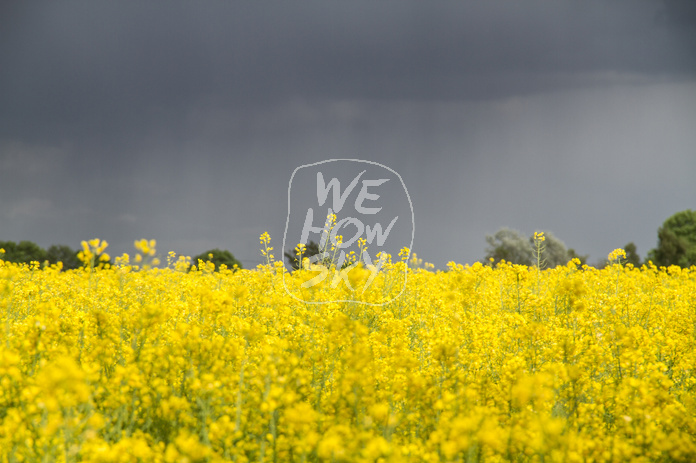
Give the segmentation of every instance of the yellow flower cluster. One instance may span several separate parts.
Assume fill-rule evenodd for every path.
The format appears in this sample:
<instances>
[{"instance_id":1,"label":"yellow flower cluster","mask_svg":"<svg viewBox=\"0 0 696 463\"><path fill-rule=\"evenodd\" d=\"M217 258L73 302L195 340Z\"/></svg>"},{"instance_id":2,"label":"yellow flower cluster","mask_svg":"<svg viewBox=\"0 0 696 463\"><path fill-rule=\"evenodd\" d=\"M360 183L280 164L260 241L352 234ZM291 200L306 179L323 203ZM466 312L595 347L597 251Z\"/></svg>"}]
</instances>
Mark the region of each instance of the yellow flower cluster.
<instances>
[{"instance_id":1,"label":"yellow flower cluster","mask_svg":"<svg viewBox=\"0 0 696 463\"><path fill-rule=\"evenodd\" d=\"M99 262L104 262L109 261L110 257L107 253L104 252L108 245L108 243L99 239L93 239L89 241L81 241L82 250L79 251L77 255L78 259L86 266L93 267Z\"/></svg>"},{"instance_id":2,"label":"yellow flower cluster","mask_svg":"<svg viewBox=\"0 0 696 463\"><path fill-rule=\"evenodd\" d=\"M129 267L127 255L111 267L61 272L57 267L40 268L0 262L0 461L199 462L251 461L384 462L545 461L549 462L696 461L696 269L615 266L600 270L571 263L545 271L501 262L498 266L449 264L447 272L404 268L411 250L403 249L402 261L386 264L362 298L391 301L383 305L348 303L308 304L289 296L284 286L300 287L303 270L288 274L278 262L251 270L213 272L207 268L191 270L169 258L169 268ZM323 285L311 289L320 300L341 300L346 286ZM390 284L390 273L409 273L406 288L399 298L390 297L403 289ZM151 257L155 242L137 242L141 254ZM270 236L260 238L270 262ZM90 253L106 247L102 241L88 244Z\"/></svg>"},{"instance_id":3,"label":"yellow flower cluster","mask_svg":"<svg viewBox=\"0 0 696 463\"><path fill-rule=\"evenodd\" d=\"M611 262L615 262L620 263L620 258L626 259L626 254L624 250L620 248L617 248L608 255L608 260Z\"/></svg>"}]
</instances>

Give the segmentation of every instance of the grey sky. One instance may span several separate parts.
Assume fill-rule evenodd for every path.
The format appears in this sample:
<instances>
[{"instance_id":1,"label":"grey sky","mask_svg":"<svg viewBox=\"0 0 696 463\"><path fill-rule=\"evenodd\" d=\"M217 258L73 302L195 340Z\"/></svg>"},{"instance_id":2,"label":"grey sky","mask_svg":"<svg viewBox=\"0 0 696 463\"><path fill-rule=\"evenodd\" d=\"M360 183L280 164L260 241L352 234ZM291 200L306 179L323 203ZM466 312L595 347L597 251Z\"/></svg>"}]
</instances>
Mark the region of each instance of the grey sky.
<instances>
[{"instance_id":1,"label":"grey sky","mask_svg":"<svg viewBox=\"0 0 696 463\"><path fill-rule=\"evenodd\" d=\"M471 263L484 256L485 237L504 225L528 233L547 229L595 263L613 249L634 240L642 256L656 244L656 230L669 215L696 205L696 2L686 1L348 2L5 2L0 8L0 240L33 240L44 246L60 242L77 248L80 240L98 237L109 240L111 253L132 252L133 239L157 238L159 251L195 254L214 247L228 249L250 267L258 260L258 235L269 230L279 257L286 217L288 180L297 166L332 158L356 158L379 162L399 172L410 193L416 222L414 250L442 269L448 260Z\"/></svg>"}]
</instances>

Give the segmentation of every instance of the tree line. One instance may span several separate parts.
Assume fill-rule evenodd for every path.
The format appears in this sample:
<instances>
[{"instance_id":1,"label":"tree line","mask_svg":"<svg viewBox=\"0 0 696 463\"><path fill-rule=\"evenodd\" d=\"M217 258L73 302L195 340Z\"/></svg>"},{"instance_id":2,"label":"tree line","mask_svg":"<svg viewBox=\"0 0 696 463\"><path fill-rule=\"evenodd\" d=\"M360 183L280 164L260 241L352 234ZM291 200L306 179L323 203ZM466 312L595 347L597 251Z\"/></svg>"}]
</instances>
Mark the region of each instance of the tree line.
<instances>
[{"instance_id":1,"label":"tree line","mask_svg":"<svg viewBox=\"0 0 696 463\"><path fill-rule=\"evenodd\" d=\"M682 267L689 267L696 264L696 212L689 209L675 214L668 218L658 230L658 240L656 248L649 251L644 259L640 258L635 244L630 242L623 246L626 256L625 263L630 263L637 267L650 262L658 266L676 265ZM83 265L78 256L78 252L66 245L53 245L45 249L30 241L17 242L0 240L0 258L6 262L27 263L35 262L53 264L62 262L64 270L76 269ZM534 253L534 235L528 238L518 231L503 227L493 235L486 236L487 247L484 262L493 265L503 260L516 264L531 266L537 263ZM565 244L551 233L545 232L543 259L546 267L564 265L573 258L579 259L582 264L586 264L589 256L579 254L572 248L567 248ZM197 265L198 261L213 262L217 271L223 263L230 269L244 267L228 250L213 249L192 257L192 264ZM302 252L302 258L310 258L320 252L318 244L310 241ZM297 269L299 265L299 256L296 250L292 253L285 253L285 257L292 269ZM606 260L595 263L594 267L601 267L607 264Z\"/></svg>"},{"instance_id":2,"label":"tree line","mask_svg":"<svg viewBox=\"0 0 696 463\"><path fill-rule=\"evenodd\" d=\"M631 241L622 247L627 255L624 263L630 263L637 267L651 262L657 266L667 266L675 265L686 268L696 264L696 211L686 210L677 213L668 218L658 230L658 242L656 248L649 251L644 259L639 256L636 245ZM536 264L534 253L534 236L527 238L518 231L507 228L502 228L493 235L486 236L487 247L484 262L494 265L502 260L516 264L531 266ZM587 264L588 255L579 255L573 248L567 248L563 242L550 233L546 231L544 245L544 259L547 267L554 267L558 265L564 265L573 258L578 258L582 264ZM600 268L607 264L607 259L597 262L594 266Z\"/></svg>"},{"instance_id":3,"label":"tree line","mask_svg":"<svg viewBox=\"0 0 696 463\"><path fill-rule=\"evenodd\" d=\"M44 249L35 243L28 241L21 241L18 243L11 241L0 241L0 249L5 252L0 254L0 258L6 262L21 263L29 263L34 262L54 264L62 261L64 270L76 269L82 266L82 262L78 259L77 252L66 245L52 245L48 249Z\"/></svg>"},{"instance_id":4,"label":"tree line","mask_svg":"<svg viewBox=\"0 0 696 463\"><path fill-rule=\"evenodd\" d=\"M66 245L53 245L46 249L33 242L24 240L19 242L7 241L0 241L0 259L8 262L29 264L33 262L52 265L62 262L62 270L68 270L78 269L84 265L78 256L79 252ZM198 261L213 262L217 271L223 263L230 269L243 268L241 263L228 250L221 250L216 248L205 252L193 257L191 261L193 265L198 265ZM112 264L110 259L105 264Z\"/></svg>"}]
</instances>

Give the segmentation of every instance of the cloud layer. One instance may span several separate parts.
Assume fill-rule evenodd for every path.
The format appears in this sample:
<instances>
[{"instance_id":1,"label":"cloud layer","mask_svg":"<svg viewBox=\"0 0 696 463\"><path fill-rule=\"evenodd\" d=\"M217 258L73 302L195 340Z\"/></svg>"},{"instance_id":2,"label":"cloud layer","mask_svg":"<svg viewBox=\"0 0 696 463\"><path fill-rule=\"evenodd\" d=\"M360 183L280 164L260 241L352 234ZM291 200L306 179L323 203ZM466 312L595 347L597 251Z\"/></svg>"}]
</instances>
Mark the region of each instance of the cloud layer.
<instances>
[{"instance_id":1,"label":"cloud layer","mask_svg":"<svg viewBox=\"0 0 696 463\"><path fill-rule=\"evenodd\" d=\"M379 161L400 172L412 193L416 218L416 248L441 268L448 259L469 263L483 256L484 236L500 227L552 230L569 245L598 259L613 248L634 240L643 254L654 244L657 228L667 216L694 205L696 94L696 8L689 1L592 1L577 3L449 2L435 6L421 2L279 3L104 2L12 3L0 17L0 238L76 245L82 239L100 235L120 251L131 251L132 239L156 237L167 250L196 254L210 247L227 248L251 265L257 260L257 235L268 228L274 237L282 235L289 176L298 165L341 156Z\"/></svg>"}]
</instances>

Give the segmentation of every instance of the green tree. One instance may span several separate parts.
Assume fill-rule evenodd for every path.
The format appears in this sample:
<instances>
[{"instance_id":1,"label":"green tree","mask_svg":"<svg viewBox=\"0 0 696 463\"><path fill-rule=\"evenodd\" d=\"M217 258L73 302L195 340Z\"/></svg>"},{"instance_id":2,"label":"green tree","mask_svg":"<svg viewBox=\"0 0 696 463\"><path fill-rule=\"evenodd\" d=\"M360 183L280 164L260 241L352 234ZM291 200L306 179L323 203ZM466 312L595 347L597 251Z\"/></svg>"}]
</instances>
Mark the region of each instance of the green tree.
<instances>
[{"instance_id":1,"label":"green tree","mask_svg":"<svg viewBox=\"0 0 696 463\"><path fill-rule=\"evenodd\" d=\"M630 263L634 265L634 267L641 267L641 261L640 257L637 252L637 246L632 242L630 242L624 246L624 250L626 254L626 263Z\"/></svg>"},{"instance_id":2,"label":"green tree","mask_svg":"<svg viewBox=\"0 0 696 463\"><path fill-rule=\"evenodd\" d=\"M571 248L567 250L568 256L568 260L575 258L579 259L581 263L581 265L583 265L587 264L587 260L589 259L589 255L587 254L583 255L579 254L572 248Z\"/></svg>"},{"instance_id":3,"label":"green tree","mask_svg":"<svg viewBox=\"0 0 696 463\"><path fill-rule=\"evenodd\" d=\"M42 263L47 260L47 255L46 251L35 243L28 241L22 241L18 243L10 241L0 242L0 248L4 249L5 253L2 255L2 259L8 262L19 263L28 263L35 261Z\"/></svg>"},{"instance_id":4,"label":"green tree","mask_svg":"<svg viewBox=\"0 0 696 463\"><path fill-rule=\"evenodd\" d=\"M662 266L677 265L683 267L689 267L696 264L696 212L689 209L675 214L668 218L658 230L658 243L657 247L651 250L648 255L648 259L658 266Z\"/></svg>"},{"instance_id":5,"label":"green tree","mask_svg":"<svg viewBox=\"0 0 696 463\"><path fill-rule=\"evenodd\" d=\"M494 265L503 260L515 264L531 266L536 264L534 253L534 234L528 239L523 236L521 232L507 228L502 228L493 235L486 236L487 245L485 260L489 262L492 257ZM558 265L564 265L573 257L577 257L574 250L572 256L562 241L549 232L544 232L543 253L541 257L544 264L542 267L552 268ZM585 260L588 256L579 256Z\"/></svg>"},{"instance_id":6,"label":"green tree","mask_svg":"<svg viewBox=\"0 0 696 463\"><path fill-rule=\"evenodd\" d=\"M311 259L322 252L316 242L310 240L303 251L301 257L302 260L309 257L311 264L320 264L326 266L327 268L331 268L333 264L339 264L333 260L331 256L327 255L319 262L319 260ZM290 266L293 271L298 269L301 264L300 257L296 248L290 253L285 251L284 255ZM351 261L349 259L345 259L341 268L345 268L351 265ZM334 260L338 261L338 256L334 256ZM324 251L329 254L332 252Z\"/></svg>"},{"instance_id":7,"label":"green tree","mask_svg":"<svg viewBox=\"0 0 696 463\"><path fill-rule=\"evenodd\" d=\"M243 268L241 263L227 250L221 250L216 248L193 257L192 261L193 265L198 265L199 260L206 262L212 262L215 266L216 271L220 270L220 265L225 264L229 270L233 270L235 265L240 269Z\"/></svg>"},{"instance_id":8,"label":"green tree","mask_svg":"<svg viewBox=\"0 0 696 463\"><path fill-rule=\"evenodd\" d=\"M297 270L301 264L300 257L296 248L291 252L285 252L284 255L289 264L293 270ZM306 245L301 257L302 259L306 258L310 258L320 253L319 246L316 242L310 240L308 244Z\"/></svg>"},{"instance_id":9,"label":"green tree","mask_svg":"<svg viewBox=\"0 0 696 463\"><path fill-rule=\"evenodd\" d=\"M47 259L50 264L56 264L59 262L63 262L63 269L66 270L76 269L81 267L82 263L77 257L77 251L74 250L66 245L52 245L46 250Z\"/></svg>"},{"instance_id":10,"label":"green tree","mask_svg":"<svg viewBox=\"0 0 696 463\"><path fill-rule=\"evenodd\" d=\"M502 228L493 235L487 235L486 238L488 245L485 258L486 262L493 260L490 264L494 265L503 260L517 264L531 266L533 262L533 249L529 242L519 231L506 228Z\"/></svg>"}]
</instances>

